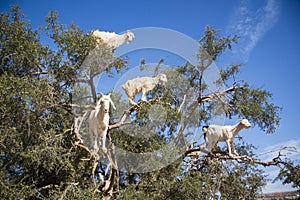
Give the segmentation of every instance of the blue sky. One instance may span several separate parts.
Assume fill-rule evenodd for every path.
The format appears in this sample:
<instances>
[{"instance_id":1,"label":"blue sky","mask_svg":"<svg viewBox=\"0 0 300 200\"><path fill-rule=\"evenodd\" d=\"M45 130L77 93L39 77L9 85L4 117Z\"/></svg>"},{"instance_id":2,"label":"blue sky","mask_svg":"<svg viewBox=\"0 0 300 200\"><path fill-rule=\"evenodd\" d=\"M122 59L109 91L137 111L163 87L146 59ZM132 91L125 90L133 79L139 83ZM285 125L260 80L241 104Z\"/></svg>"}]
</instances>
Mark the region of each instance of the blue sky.
<instances>
[{"instance_id":1,"label":"blue sky","mask_svg":"<svg viewBox=\"0 0 300 200\"><path fill-rule=\"evenodd\" d=\"M10 4L18 3L25 15L31 22L32 26L36 28L40 25L44 24L44 20L50 9L59 11L59 21L64 24L74 23L87 32L96 29L120 33L130 29L145 27L159 27L171 29L182 33L196 40L200 39L206 25L212 25L216 28L221 30L221 34L237 34L242 37L232 52L225 54L217 64L221 69L225 64L236 63L245 63L239 79L244 79L253 85L271 91L274 95L273 100L275 104L283 107L281 124L275 134L266 135L256 128L241 132L241 136L248 142L258 146L258 152L287 145L292 145L298 147L298 152L288 156L294 159L300 159L300 141L298 125L300 121L299 113L300 83L300 62L299 58L300 32L300 1L292 0L287 1L283 0L230 0L226 1L218 0L191 0L187 1L169 0L136 1L132 0L123 1L107 0L103 1L95 0L86 1L56 0L51 1L17 0L12 1L0 0L0 11L8 11ZM276 183L269 184L265 191L275 191L290 190L290 187ZM150 62L158 61L157 57L153 58L149 57ZM271 169L268 173L273 174L275 169ZM233 124L235 120L227 122Z\"/></svg>"}]
</instances>

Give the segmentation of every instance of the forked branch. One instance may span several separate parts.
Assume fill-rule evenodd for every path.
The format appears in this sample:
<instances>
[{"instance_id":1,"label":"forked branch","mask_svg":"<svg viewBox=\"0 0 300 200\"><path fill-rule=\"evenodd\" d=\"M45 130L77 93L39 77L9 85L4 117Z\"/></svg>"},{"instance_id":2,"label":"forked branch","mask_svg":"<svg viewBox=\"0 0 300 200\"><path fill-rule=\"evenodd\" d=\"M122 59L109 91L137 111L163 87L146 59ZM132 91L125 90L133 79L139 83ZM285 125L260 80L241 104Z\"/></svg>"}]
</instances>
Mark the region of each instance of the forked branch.
<instances>
[{"instance_id":1,"label":"forked branch","mask_svg":"<svg viewBox=\"0 0 300 200\"><path fill-rule=\"evenodd\" d=\"M136 110L137 110L143 105L148 104L152 105L153 104L158 103L166 105L171 105L168 103L162 102L160 97L154 99L152 99L148 101L141 101L136 104L132 105L131 107L124 111L124 113L121 117L119 122L115 123L116 124L109 125L109 130L113 129L118 128L125 125L130 123L131 122L126 122L126 120L130 115L130 114Z\"/></svg>"}]
</instances>

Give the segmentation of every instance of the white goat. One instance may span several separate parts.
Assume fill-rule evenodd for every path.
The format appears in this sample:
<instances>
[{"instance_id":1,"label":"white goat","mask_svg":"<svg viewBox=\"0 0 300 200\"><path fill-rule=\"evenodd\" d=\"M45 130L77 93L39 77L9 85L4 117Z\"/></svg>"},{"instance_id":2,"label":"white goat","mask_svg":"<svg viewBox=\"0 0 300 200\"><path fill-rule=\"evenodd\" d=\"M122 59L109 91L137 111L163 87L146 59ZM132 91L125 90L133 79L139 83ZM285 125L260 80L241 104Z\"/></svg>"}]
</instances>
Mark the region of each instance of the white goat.
<instances>
[{"instance_id":1,"label":"white goat","mask_svg":"<svg viewBox=\"0 0 300 200\"><path fill-rule=\"evenodd\" d=\"M203 134L205 140L205 144L201 145L199 149L203 149L207 148L209 152L216 146L218 142L226 142L228 148L229 156L233 157L232 151L236 155L238 155L235 149L234 144L234 139L239 132L240 131L244 128L249 128L252 126L251 125L247 119L241 119L236 125L230 126L224 126L216 125L204 126L202 130L203 130L203 133L198 137L196 141L199 141ZM231 149L232 146L232 150Z\"/></svg>"},{"instance_id":2,"label":"white goat","mask_svg":"<svg viewBox=\"0 0 300 200\"><path fill-rule=\"evenodd\" d=\"M135 95L141 92L142 92L142 96L141 100L143 101L147 101L146 98L146 93L153 89L158 83L162 83L163 85L167 82L167 78L165 74L159 74L155 77L140 77L130 80L128 80L125 84L121 86L125 91L131 104L137 104L133 101L135 96Z\"/></svg>"},{"instance_id":3,"label":"white goat","mask_svg":"<svg viewBox=\"0 0 300 200\"><path fill-rule=\"evenodd\" d=\"M111 97L111 93L107 95L100 93L102 96L98 101L94 110L91 111L88 121L89 125L89 131L92 141L94 150L97 151L99 150L98 144L100 144L101 143L101 139L102 137L102 148L103 152L107 152L105 145L109 122L109 113L110 103L114 109L116 109L110 97Z\"/></svg>"},{"instance_id":4,"label":"white goat","mask_svg":"<svg viewBox=\"0 0 300 200\"><path fill-rule=\"evenodd\" d=\"M108 32L96 30L95 30L91 32L93 33L92 34L96 39L97 43L102 44L106 44L114 50L125 42L129 43L130 42L131 42L134 37L134 33L129 30L125 33L120 35L113 32Z\"/></svg>"}]
</instances>

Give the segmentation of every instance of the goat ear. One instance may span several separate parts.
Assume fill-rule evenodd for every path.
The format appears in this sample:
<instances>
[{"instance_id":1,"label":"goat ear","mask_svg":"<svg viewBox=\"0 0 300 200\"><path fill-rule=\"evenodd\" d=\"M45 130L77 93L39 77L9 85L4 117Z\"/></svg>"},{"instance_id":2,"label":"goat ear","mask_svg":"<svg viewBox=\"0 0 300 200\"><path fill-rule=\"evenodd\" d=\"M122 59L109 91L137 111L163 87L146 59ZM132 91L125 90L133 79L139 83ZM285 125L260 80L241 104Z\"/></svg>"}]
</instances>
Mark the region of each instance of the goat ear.
<instances>
[{"instance_id":1,"label":"goat ear","mask_svg":"<svg viewBox=\"0 0 300 200\"><path fill-rule=\"evenodd\" d=\"M101 92L98 93L102 96L103 96L105 95Z\"/></svg>"},{"instance_id":2,"label":"goat ear","mask_svg":"<svg viewBox=\"0 0 300 200\"><path fill-rule=\"evenodd\" d=\"M112 93L109 93L108 96L111 97Z\"/></svg>"}]
</instances>

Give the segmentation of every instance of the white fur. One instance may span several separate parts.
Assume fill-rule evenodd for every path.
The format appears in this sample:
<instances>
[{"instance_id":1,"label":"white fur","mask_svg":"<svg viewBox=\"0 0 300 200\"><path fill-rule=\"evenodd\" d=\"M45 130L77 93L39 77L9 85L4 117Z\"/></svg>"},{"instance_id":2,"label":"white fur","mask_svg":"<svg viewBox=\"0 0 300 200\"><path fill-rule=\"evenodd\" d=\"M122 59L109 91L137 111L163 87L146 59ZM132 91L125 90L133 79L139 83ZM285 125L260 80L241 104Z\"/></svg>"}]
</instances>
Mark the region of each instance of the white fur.
<instances>
[{"instance_id":1,"label":"white fur","mask_svg":"<svg viewBox=\"0 0 300 200\"><path fill-rule=\"evenodd\" d=\"M142 92L142 96L141 100L144 101L146 101L146 93L153 89L158 83L160 83L164 84L167 82L167 78L165 74L160 74L155 77L141 77L130 80L127 81L122 87L125 91L129 99L130 103L135 104L137 104L133 101L135 96L135 95L141 92Z\"/></svg>"},{"instance_id":2,"label":"white fur","mask_svg":"<svg viewBox=\"0 0 300 200\"><path fill-rule=\"evenodd\" d=\"M95 30L91 32L93 33L92 34L96 39L96 41L100 44L106 44L114 50L125 42L129 43L130 42L131 42L134 37L134 34L129 30L125 33L120 35L113 32L108 32L96 30Z\"/></svg>"},{"instance_id":3,"label":"white fur","mask_svg":"<svg viewBox=\"0 0 300 200\"><path fill-rule=\"evenodd\" d=\"M252 126L251 125L247 119L244 119L240 121L235 125L231 126L227 126L211 125L207 128L203 128L203 133L198 137L197 141L199 141L203 134L205 138L205 144L200 146L201 149L207 148L209 152L216 146L218 142L226 142L228 148L229 156L233 157L232 150L235 155L238 155L236 151L233 143L235 138L239 131L240 131L244 128L249 128Z\"/></svg>"},{"instance_id":4,"label":"white fur","mask_svg":"<svg viewBox=\"0 0 300 200\"><path fill-rule=\"evenodd\" d=\"M105 153L107 151L105 146L106 140L107 130L108 132L109 118L110 118L109 113L110 103L114 109L116 109L110 97L111 95L112 94L105 95L101 93L102 97L97 102L95 110L92 110L89 117L88 121L89 125L89 133L90 133L93 145L93 149L97 151L99 150L99 146L98 146L101 142L101 137L102 139L102 149Z\"/></svg>"}]
</instances>

